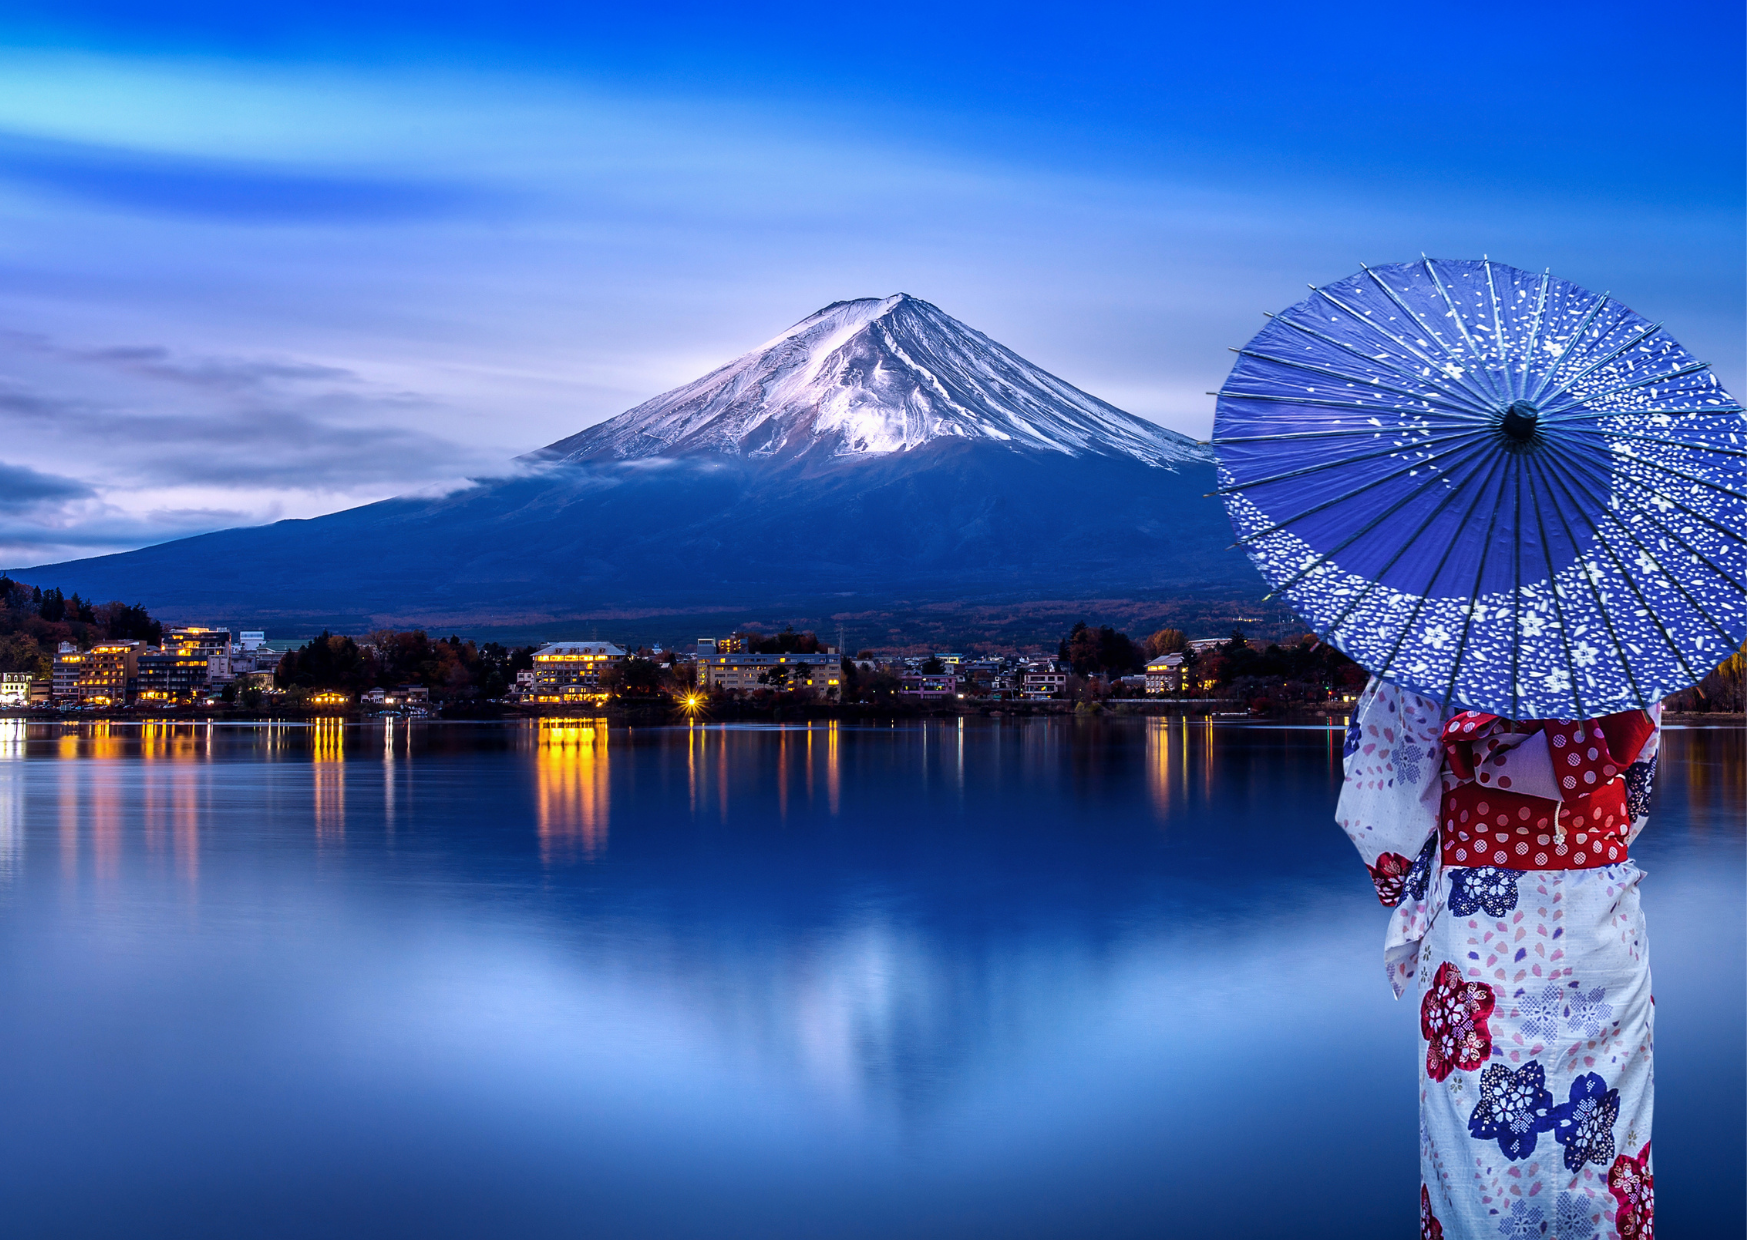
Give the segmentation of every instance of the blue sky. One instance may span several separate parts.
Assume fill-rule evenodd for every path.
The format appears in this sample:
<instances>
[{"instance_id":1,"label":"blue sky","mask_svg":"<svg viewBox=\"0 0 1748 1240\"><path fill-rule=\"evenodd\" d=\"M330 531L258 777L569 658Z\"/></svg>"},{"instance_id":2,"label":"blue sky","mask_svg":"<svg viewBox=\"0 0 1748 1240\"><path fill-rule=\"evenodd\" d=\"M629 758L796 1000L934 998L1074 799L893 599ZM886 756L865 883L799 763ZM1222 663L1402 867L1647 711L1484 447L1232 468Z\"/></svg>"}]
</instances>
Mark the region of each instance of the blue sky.
<instances>
[{"instance_id":1,"label":"blue sky","mask_svg":"<svg viewBox=\"0 0 1748 1240\"><path fill-rule=\"evenodd\" d=\"M831 300L904 291L926 298L1097 396L1199 436L1231 354L1273 310L1367 262L1483 254L1611 291L1707 356L1738 395L1743 391L1743 27L1740 5L1050 5L713 6L375 5L92 5L12 3L0 25L0 564L26 565L449 485L704 373Z\"/></svg>"}]
</instances>

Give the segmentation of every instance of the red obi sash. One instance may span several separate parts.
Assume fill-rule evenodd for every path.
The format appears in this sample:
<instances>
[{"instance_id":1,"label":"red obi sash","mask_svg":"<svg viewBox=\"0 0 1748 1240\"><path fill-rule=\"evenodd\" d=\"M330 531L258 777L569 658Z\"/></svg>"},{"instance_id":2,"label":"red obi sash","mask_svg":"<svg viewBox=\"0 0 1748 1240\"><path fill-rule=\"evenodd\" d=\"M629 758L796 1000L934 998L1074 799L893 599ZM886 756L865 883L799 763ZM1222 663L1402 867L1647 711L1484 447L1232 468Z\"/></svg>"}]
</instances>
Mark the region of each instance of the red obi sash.
<instances>
[{"instance_id":1,"label":"red obi sash","mask_svg":"<svg viewBox=\"0 0 1748 1240\"><path fill-rule=\"evenodd\" d=\"M1628 711L1594 720L1509 721L1478 712L1463 712L1447 722L1442 734L1451 771L1464 781L1444 795L1440 821L1441 855L1444 866L1488 865L1523 870L1558 870L1600 867L1626 859L1631 817L1626 804L1624 773L1655 729L1643 711ZM1503 743L1508 736L1545 732L1560 801L1510 791L1510 777L1498 772L1512 746Z\"/></svg>"}]
</instances>

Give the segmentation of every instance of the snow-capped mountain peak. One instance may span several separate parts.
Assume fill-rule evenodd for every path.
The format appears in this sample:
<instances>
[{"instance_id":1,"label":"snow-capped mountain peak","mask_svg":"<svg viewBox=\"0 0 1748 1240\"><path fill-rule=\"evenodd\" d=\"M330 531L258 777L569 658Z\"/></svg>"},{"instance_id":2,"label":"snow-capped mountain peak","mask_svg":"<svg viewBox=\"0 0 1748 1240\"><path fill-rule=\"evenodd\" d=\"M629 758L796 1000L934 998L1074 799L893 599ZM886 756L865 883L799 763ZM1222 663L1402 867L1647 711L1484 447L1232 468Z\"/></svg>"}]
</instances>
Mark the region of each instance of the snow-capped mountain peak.
<instances>
[{"instance_id":1,"label":"snow-capped mountain peak","mask_svg":"<svg viewBox=\"0 0 1748 1240\"><path fill-rule=\"evenodd\" d=\"M1002 442L1010 446L1069 454L1125 455L1163 468L1210 459L1196 441L1124 412L1068 384L921 299L901 294L832 303L742 357L695 381L534 453L541 460L590 460L718 453L750 457L794 456L822 452L836 457L893 453L947 437Z\"/></svg>"}]
</instances>

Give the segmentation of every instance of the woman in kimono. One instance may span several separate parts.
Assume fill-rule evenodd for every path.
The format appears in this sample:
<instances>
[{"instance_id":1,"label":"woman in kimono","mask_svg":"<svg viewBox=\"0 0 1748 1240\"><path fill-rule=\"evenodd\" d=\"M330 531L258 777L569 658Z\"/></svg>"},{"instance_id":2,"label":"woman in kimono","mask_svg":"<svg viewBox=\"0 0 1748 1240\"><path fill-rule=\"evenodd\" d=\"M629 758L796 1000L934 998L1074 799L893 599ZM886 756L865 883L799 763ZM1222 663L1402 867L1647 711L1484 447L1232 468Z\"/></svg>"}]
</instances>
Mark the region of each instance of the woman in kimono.
<instances>
[{"instance_id":1,"label":"woman in kimono","mask_svg":"<svg viewBox=\"0 0 1748 1240\"><path fill-rule=\"evenodd\" d=\"M1382 903L1393 908L1385 946L1386 970L1398 998L1415 981L1420 995L1421 1232L1424 1240L1507 1236L1578 1240L1653 1240L1651 1151L1653 1014L1646 936L1637 887L1641 875L1626 850L1643 826L1659 742L1660 708L1586 720L1512 721L1472 711L1446 715L1436 703L1374 678L1356 706L1344 747L1345 780L1337 818L1362 855Z\"/></svg>"}]
</instances>

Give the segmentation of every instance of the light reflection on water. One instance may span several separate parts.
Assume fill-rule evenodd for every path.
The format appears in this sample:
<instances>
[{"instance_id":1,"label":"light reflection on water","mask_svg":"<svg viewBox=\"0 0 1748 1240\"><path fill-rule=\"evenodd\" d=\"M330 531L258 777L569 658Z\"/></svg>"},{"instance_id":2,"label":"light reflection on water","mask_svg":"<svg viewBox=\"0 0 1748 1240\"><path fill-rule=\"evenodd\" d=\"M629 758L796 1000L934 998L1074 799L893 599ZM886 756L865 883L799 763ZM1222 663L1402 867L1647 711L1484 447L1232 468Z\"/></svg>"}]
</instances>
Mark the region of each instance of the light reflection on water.
<instances>
[{"instance_id":1,"label":"light reflection on water","mask_svg":"<svg viewBox=\"0 0 1748 1240\"><path fill-rule=\"evenodd\" d=\"M1413 1005L1390 1002L1379 958L1383 915L1330 813L1339 770L1340 729L1248 728L1185 719L957 721L906 726L686 726L625 731L585 717L523 726L373 725L0 727L0 1054L19 1070L0 1078L0 1206L19 1235L1121 1236L1413 1234L1415 1179ZM1671 1234L1739 1234L1742 1196L1742 752L1739 732L1671 732L1652 827L1641 849L1659 995L1658 1204Z\"/></svg>"}]
</instances>

